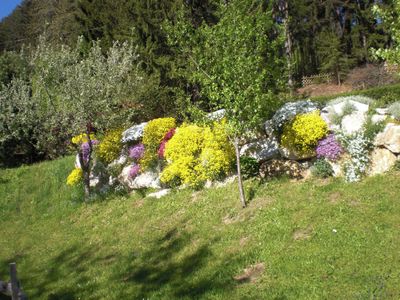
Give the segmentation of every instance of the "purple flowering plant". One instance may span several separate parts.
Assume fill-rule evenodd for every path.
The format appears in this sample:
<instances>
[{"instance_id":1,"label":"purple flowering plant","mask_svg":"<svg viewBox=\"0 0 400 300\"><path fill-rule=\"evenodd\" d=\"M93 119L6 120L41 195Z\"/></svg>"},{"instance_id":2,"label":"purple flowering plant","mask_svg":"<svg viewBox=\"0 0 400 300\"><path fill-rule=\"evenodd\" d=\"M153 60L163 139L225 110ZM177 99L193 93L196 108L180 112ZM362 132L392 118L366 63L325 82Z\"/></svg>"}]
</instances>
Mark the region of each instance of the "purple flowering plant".
<instances>
[{"instance_id":1,"label":"purple flowering plant","mask_svg":"<svg viewBox=\"0 0 400 300\"><path fill-rule=\"evenodd\" d=\"M81 144L81 150L83 159L86 163L89 159L90 149L89 144L88 142L85 142ZM99 144L99 141L97 140L91 140L92 147Z\"/></svg>"},{"instance_id":2,"label":"purple flowering plant","mask_svg":"<svg viewBox=\"0 0 400 300\"><path fill-rule=\"evenodd\" d=\"M334 134L329 134L327 137L319 141L316 149L317 155L320 158L324 157L330 160L337 160L344 151L340 143L336 138Z\"/></svg>"},{"instance_id":3,"label":"purple flowering plant","mask_svg":"<svg viewBox=\"0 0 400 300\"><path fill-rule=\"evenodd\" d=\"M129 148L129 157L135 159L136 161L140 160L143 156L145 151L145 146L142 144L138 144Z\"/></svg>"},{"instance_id":4,"label":"purple flowering plant","mask_svg":"<svg viewBox=\"0 0 400 300\"><path fill-rule=\"evenodd\" d=\"M140 170L140 165L135 164L133 165L132 165L129 171L129 176L132 180L133 179L139 174Z\"/></svg>"}]
</instances>

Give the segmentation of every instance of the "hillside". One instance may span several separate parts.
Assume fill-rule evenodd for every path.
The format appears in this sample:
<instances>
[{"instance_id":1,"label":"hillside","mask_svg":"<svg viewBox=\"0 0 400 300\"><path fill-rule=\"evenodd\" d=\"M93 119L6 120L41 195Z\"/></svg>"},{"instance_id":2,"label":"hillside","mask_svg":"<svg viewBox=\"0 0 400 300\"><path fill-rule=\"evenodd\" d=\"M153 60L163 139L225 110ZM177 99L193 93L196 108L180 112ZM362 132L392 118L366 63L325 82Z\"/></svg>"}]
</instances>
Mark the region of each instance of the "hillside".
<instances>
[{"instance_id":1,"label":"hillside","mask_svg":"<svg viewBox=\"0 0 400 300\"><path fill-rule=\"evenodd\" d=\"M8 262L16 261L23 288L31 299L303 299L398 299L400 295L400 237L398 233L400 225L399 174L395 171L388 175L369 178L360 183L348 184L336 179L317 181L294 182L284 179L269 182L247 181L246 188L250 201L249 208L240 209L235 185L199 191L179 190L161 199L142 198L145 193L99 199L87 204L82 203L80 192L65 186L65 179L70 170L72 157L62 159L17 169L0 170L0 222L1 234L0 257L0 279L7 279Z\"/></svg>"}]
</instances>

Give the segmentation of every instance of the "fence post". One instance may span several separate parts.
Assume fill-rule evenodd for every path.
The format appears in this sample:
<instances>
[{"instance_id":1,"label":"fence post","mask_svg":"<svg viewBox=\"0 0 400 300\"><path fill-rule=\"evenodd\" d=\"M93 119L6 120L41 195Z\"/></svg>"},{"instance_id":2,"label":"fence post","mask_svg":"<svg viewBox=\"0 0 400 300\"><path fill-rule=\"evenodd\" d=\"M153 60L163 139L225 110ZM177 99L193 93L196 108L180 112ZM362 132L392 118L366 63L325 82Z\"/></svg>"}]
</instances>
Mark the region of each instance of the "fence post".
<instances>
[{"instance_id":1,"label":"fence post","mask_svg":"<svg viewBox=\"0 0 400 300\"><path fill-rule=\"evenodd\" d=\"M12 300L18 300L19 285L17 277L16 263L10 263L10 272L11 288L11 292Z\"/></svg>"}]
</instances>

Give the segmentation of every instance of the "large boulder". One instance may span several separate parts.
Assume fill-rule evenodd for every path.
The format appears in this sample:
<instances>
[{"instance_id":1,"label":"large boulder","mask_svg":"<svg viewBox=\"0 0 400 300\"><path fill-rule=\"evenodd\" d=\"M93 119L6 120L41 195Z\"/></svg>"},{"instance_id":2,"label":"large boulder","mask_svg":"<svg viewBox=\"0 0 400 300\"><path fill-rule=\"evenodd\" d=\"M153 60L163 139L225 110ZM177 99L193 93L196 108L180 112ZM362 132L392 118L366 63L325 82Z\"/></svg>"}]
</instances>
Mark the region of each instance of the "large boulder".
<instances>
[{"instance_id":1,"label":"large boulder","mask_svg":"<svg viewBox=\"0 0 400 300\"><path fill-rule=\"evenodd\" d=\"M360 111L356 111L352 113L343 117L341 124L341 128L344 133L349 135L360 131L365 123L367 118L367 116L365 112Z\"/></svg>"},{"instance_id":2,"label":"large boulder","mask_svg":"<svg viewBox=\"0 0 400 300\"><path fill-rule=\"evenodd\" d=\"M303 178L304 169L300 163L292 160L274 159L263 163L260 167L260 176L263 178L270 178L284 176L284 175L293 178L299 179Z\"/></svg>"},{"instance_id":3,"label":"large boulder","mask_svg":"<svg viewBox=\"0 0 400 300\"><path fill-rule=\"evenodd\" d=\"M351 134L356 132L360 130L365 123L367 118L367 113L369 109L369 103L362 103L352 99L359 99L356 97L345 97L343 98L339 98L333 101L326 106L321 110L321 116L325 121L328 125L329 129L333 131L337 131L341 129L347 134ZM368 100L370 98L361 97L360 99ZM341 118L341 123L337 125L338 121L336 121Z\"/></svg>"},{"instance_id":4,"label":"large boulder","mask_svg":"<svg viewBox=\"0 0 400 300\"><path fill-rule=\"evenodd\" d=\"M370 168L368 172L369 175L375 175L384 173L388 171L395 165L397 158L392 152L384 148L375 148L371 154L370 161Z\"/></svg>"},{"instance_id":5,"label":"large boulder","mask_svg":"<svg viewBox=\"0 0 400 300\"><path fill-rule=\"evenodd\" d=\"M155 172L151 171L147 171L140 174L134 178L135 179L130 178L130 172L131 166L127 166L123 168L121 173L118 177L118 179L122 184L130 189L156 188L157 189L161 188L161 184L159 178L159 174Z\"/></svg>"},{"instance_id":6,"label":"large boulder","mask_svg":"<svg viewBox=\"0 0 400 300\"><path fill-rule=\"evenodd\" d=\"M279 143L275 137L270 137L251 142L241 147L240 154L242 156L248 156L253 158L260 162L275 158L279 156Z\"/></svg>"},{"instance_id":7,"label":"large boulder","mask_svg":"<svg viewBox=\"0 0 400 300\"><path fill-rule=\"evenodd\" d=\"M396 154L400 153L400 126L395 124L389 123L386 127L383 132L379 133L376 137L374 143L374 145L380 147L384 147Z\"/></svg>"},{"instance_id":8,"label":"large boulder","mask_svg":"<svg viewBox=\"0 0 400 300\"><path fill-rule=\"evenodd\" d=\"M292 120L296 115L308 113L313 111L318 110L318 105L310 100L304 100L300 101L294 102L289 102L285 104L276 112L272 118L272 125L275 131L280 132L282 131L284 125Z\"/></svg>"},{"instance_id":9,"label":"large boulder","mask_svg":"<svg viewBox=\"0 0 400 300\"><path fill-rule=\"evenodd\" d=\"M279 149L279 152L282 157L287 159L292 160L298 161L301 160L310 159L317 156L315 151L311 151L307 153L302 153L294 149L292 149L281 146Z\"/></svg>"},{"instance_id":10,"label":"large boulder","mask_svg":"<svg viewBox=\"0 0 400 300\"><path fill-rule=\"evenodd\" d=\"M126 143L131 143L139 141L143 136L144 129L147 124L147 122L142 123L137 125L135 125L126 130L122 133L122 137L121 142L125 144Z\"/></svg>"}]
</instances>

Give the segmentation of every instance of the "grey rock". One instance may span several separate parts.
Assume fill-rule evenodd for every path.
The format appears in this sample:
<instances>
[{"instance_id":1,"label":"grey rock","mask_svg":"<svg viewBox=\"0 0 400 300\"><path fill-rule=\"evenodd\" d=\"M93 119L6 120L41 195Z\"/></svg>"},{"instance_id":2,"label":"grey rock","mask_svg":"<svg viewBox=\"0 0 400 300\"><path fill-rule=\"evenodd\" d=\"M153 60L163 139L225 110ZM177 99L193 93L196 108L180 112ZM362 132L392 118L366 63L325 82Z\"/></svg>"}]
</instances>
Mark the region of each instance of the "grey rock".
<instances>
[{"instance_id":1,"label":"grey rock","mask_svg":"<svg viewBox=\"0 0 400 300\"><path fill-rule=\"evenodd\" d=\"M279 143L275 137L272 136L266 139L263 139L246 144L241 147L240 154L242 156L248 156L253 158L260 162L275 158L279 156Z\"/></svg>"},{"instance_id":2,"label":"grey rock","mask_svg":"<svg viewBox=\"0 0 400 300\"><path fill-rule=\"evenodd\" d=\"M207 118L213 121L217 121L222 119L226 114L226 110L225 109L221 109L216 111L215 111L208 114L207 113Z\"/></svg>"},{"instance_id":3,"label":"grey rock","mask_svg":"<svg viewBox=\"0 0 400 300\"><path fill-rule=\"evenodd\" d=\"M144 129L147 124L147 122L142 123L137 125L135 125L126 130L122 133L122 137L121 142L124 143L130 143L135 142L140 140L143 136Z\"/></svg>"},{"instance_id":4,"label":"grey rock","mask_svg":"<svg viewBox=\"0 0 400 300\"><path fill-rule=\"evenodd\" d=\"M361 111L356 111L349 115L344 116L344 117L341 123L341 127L342 131L346 134L352 134L357 132L361 130L366 121L366 113Z\"/></svg>"},{"instance_id":5,"label":"grey rock","mask_svg":"<svg viewBox=\"0 0 400 300\"><path fill-rule=\"evenodd\" d=\"M368 171L368 175L373 175L382 174L390 170L395 164L397 160L397 157L390 151L384 148L375 148L371 154L370 159L370 168Z\"/></svg>"},{"instance_id":6,"label":"grey rock","mask_svg":"<svg viewBox=\"0 0 400 300\"><path fill-rule=\"evenodd\" d=\"M159 178L159 174L155 172L151 171L147 171L140 174L134 178L135 179L130 178L129 174L131 167L132 166L128 166L124 167L121 173L118 177L118 179L122 184L130 189L154 188L158 188L157 189L161 188L161 184Z\"/></svg>"},{"instance_id":7,"label":"grey rock","mask_svg":"<svg viewBox=\"0 0 400 300\"><path fill-rule=\"evenodd\" d=\"M171 189L164 189L160 190L160 191L148 194L147 197L160 199L161 198L167 195L171 192Z\"/></svg>"},{"instance_id":8,"label":"grey rock","mask_svg":"<svg viewBox=\"0 0 400 300\"><path fill-rule=\"evenodd\" d=\"M396 154L400 153L400 126L392 123L388 123L384 131L378 134L375 139L374 144L376 146L384 147L392 152Z\"/></svg>"}]
</instances>

